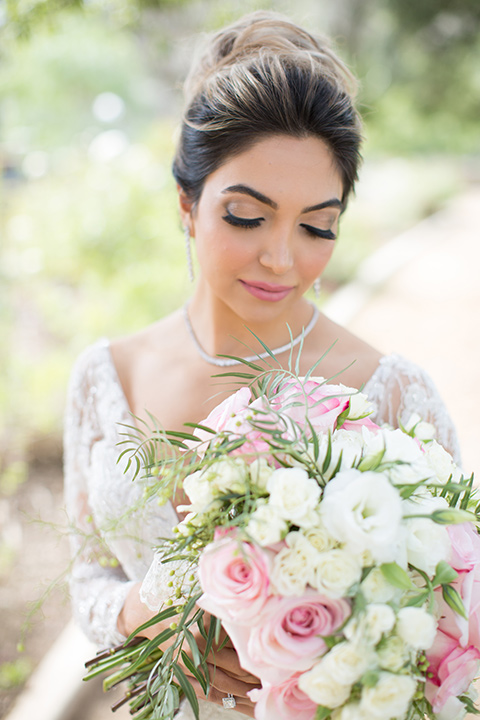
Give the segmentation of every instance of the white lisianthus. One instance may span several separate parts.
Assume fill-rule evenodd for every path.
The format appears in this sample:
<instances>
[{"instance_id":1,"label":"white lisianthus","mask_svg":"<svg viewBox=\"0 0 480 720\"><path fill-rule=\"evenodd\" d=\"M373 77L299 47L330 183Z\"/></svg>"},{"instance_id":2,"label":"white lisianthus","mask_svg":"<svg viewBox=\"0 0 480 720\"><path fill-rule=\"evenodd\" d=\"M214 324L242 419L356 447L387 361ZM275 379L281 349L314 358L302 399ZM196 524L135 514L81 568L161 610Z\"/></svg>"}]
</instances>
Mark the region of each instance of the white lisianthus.
<instances>
[{"instance_id":1,"label":"white lisianthus","mask_svg":"<svg viewBox=\"0 0 480 720\"><path fill-rule=\"evenodd\" d=\"M367 646L354 642L341 642L333 647L321 660L322 668L342 685L351 685L358 681L371 665L374 657L371 651Z\"/></svg>"},{"instance_id":2,"label":"white lisianthus","mask_svg":"<svg viewBox=\"0 0 480 720\"><path fill-rule=\"evenodd\" d=\"M363 418L373 413L375 409L373 403L369 401L367 395L358 391L358 389L353 388L340 384L339 387L347 394L351 393L349 398L348 419L353 420Z\"/></svg>"},{"instance_id":3,"label":"white lisianthus","mask_svg":"<svg viewBox=\"0 0 480 720\"><path fill-rule=\"evenodd\" d=\"M401 496L382 472L362 472L352 469L337 474L326 486L320 509L322 520L327 531L351 553L359 556L367 550L371 552L373 559L380 563L393 561L397 552L397 546L399 542L402 514Z\"/></svg>"},{"instance_id":4,"label":"white lisianthus","mask_svg":"<svg viewBox=\"0 0 480 720\"><path fill-rule=\"evenodd\" d=\"M246 530L253 540L263 547L264 546L272 545L280 541L288 528L286 521L278 514L275 508L266 503L259 504L250 517Z\"/></svg>"},{"instance_id":5,"label":"white lisianthus","mask_svg":"<svg viewBox=\"0 0 480 720\"><path fill-rule=\"evenodd\" d=\"M383 639L376 651L379 666L384 670L392 672L400 672L409 659L409 652L402 638L397 635L392 635Z\"/></svg>"},{"instance_id":6,"label":"white lisianthus","mask_svg":"<svg viewBox=\"0 0 480 720\"><path fill-rule=\"evenodd\" d=\"M265 458L260 457L253 460L249 466L250 474L253 484L262 491L266 491L268 481L273 472L273 470L268 464Z\"/></svg>"},{"instance_id":7,"label":"white lisianthus","mask_svg":"<svg viewBox=\"0 0 480 720\"><path fill-rule=\"evenodd\" d=\"M308 529L303 532L305 538L319 553L324 552L334 548L337 543L327 532L323 525L319 524L319 525Z\"/></svg>"},{"instance_id":8,"label":"white lisianthus","mask_svg":"<svg viewBox=\"0 0 480 720\"><path fill-rule=\"evenodd\" d=\"M433 440L424 446L425 460L433 471L440 483L444 484L452 477L453 482L458 482L461 476L461 471L454 462L451 456L437 441Z\"/></svg>"},{"instance_id":9,"label":"white lisianthus","mask_svg":"<svg viewBox=\"0 0 480 720\"><path fill-rule=\"evenodd\" d=\"M320 488L315 479L309 477L305 470L298 468L281 468L274 471L267 482L267 490L270 494L269 502L284 519L300 527L312 527L318 524L318 515L316 510L320 497Z\"/></svg>"},{"instance_id":10,"label":"white lisianthus","mask_svg":"<svg viewBox=\"0 0 480 720\"><path fill-rule=\"evenodd\" d=\"M310 578L312 565L316 564L319 554L300 532L291 532L285 537L286 546L273 558L273 566L270 579L275 590L278 594L289 596L302 594Z\"/></svg>"},{"instance_id":11,"label":"white lisianthus","mask_svg":"<svg viewBox=\"0 0 480 720\"><path fill-rule=\"evenodd\" d=\"M367 641L375 645L379 642L384 634L389 632L395 626L395 614L393 610L389 605L381 603L377 603L368 605L365 611L363 630Z\"/></svg>"},{"instance_id":12,"label":"white lisianthus","mask_svg":"<svg viewBox=\"0 0 480 720\"><path fill-rule=\"evenodd\" d=\"M366 601L370 603L385 603L394 599L399 591L387 581L384 575L379 567L374 567L360 585Z\"/></svg>"},{"instance_id":13,"label":"white lisianthus","mask_svg":"<svg viewBox=\"0 0 480 720\"><path fill-rule=\"evenodd\" d=\"M398 675L387 672L382 672L376 685L372 687L363 687L360 703L360 707L364 714L372 720L389 720L392 718L403 718L415 693L417 684L413 678L405 675Z\"/></svg>"},{"instance_id":14,"label":"white lisianthus","mask_svg":"<svg viewBox=\"0 0 480 720\"><path fill-rule=\"evenodd\" d=\"M399 610L397 617L396 632L403 639L407 645L416 650L428 650L432 645L436 636L437 624L435 618L423 608L417 607L404 607Z\"/></svg>"},{"instance_id":15,"label":"white lisianthus","mask_svg":"<svg viewBox=\"0 0 480 720\"><path fill-rule=\"evenodd\" d=\"M406 548L408 562L416 568L426 573L429 577L433 577L437 564L442 560L449 562L451 552L451 543L446 527L424 517L406 518ZM414 515L429 514L436 510L448 509L448 503L441 497L426 497L417 502L403 501L404 515Z\"/></svg>"},{"instance_id":16,"label":"white lisianthus","mask_svg":"<svg viewBox=\"0 0 480 720\"><path fill-rule=\"evenodd\" d=\"M322 553L317 553L315 560L315 564L310 566L310 584L320 592L330 597L338 598L346 595L351 586L360 580L362 571L361 565L355 557L345 550L338 548L333 549Z\"/></svg>"},{"instance_id":17,"label":"white lisianthus","mask_svg":"<svg viewBox=\"0 0 480 720\"><path fill-rule=\"evenodd\" d=\"M435 426L423 420L417 413L413 413L410 417L408 421L404 426L406 432L410 434L413 430L413 435L421 441L429 441L435 438L436 432Z\"/></svg>"},{"instance_id":18,"label":"white lisianthus","mask_svg":"<svg viewBox=\"0 0 480 720\"><path fill-rule=\"evenodd\" d=\"M344 704L350 696L351 690L351 685L343 685L322 668L322 663L320 662L309 671L305 672L299 677L298 686L312 701L320 705L330 708L337 708Z\"/></svg>"},{"instance_id":19,"label":"white lisianthus","mask_svg":"<svg viewBox=\"0 0 480 720\"><path fill-rule=\"evenodd\" d=\"M400 461L411 463L421 460L422 456L422 451L415 439L409 436L400 429L393 430L388 428L382 428L374 433L363 426L362 433L365 446L364 455L366 457L374 456L384 450L382 461L386 463Z\"/></svg>"},{"instance_id":20,"label":"white lisianthus","mask_svg":"<svg viewBox=\"0 0 480 720\"><path fill-rule=\"evenodd\" d=\"M238 458L224 457L206 468L204 472L205 478L210 482L215 494L220 494L231 491L239 493L245 493L248 468L244 460Z\"/></svg>"},{"instance_id":21,"label":"white lisianthus","mask_svg":"<svg viewBox=\"0 0 480 720\"><path fill-rule=\"evenodd\" d=\"M325 479L329 481L342 455L339 471L349 469L361 458L363 449L363 439L361 433L357 432L348 431L341 429L335 431L331 437L331 459L329 465L324 474ZM328 435L323 434L321 439L320 452L320 457L325 457L328 445Z\"/></svg>"},{"instance_id":22,"label":"white lisianthus","mask_svg":"<svg viewBox=\"0 0 480 720\"><path fill-rule=\"evenodd\" d=\"M422 481L434 479L434 474L431 468L424 458L422 458L410 464L402 463L395 464L387 470L385 471L392 483L399 485L412 484L416 484Z\"/></svg>"}]
</instances>

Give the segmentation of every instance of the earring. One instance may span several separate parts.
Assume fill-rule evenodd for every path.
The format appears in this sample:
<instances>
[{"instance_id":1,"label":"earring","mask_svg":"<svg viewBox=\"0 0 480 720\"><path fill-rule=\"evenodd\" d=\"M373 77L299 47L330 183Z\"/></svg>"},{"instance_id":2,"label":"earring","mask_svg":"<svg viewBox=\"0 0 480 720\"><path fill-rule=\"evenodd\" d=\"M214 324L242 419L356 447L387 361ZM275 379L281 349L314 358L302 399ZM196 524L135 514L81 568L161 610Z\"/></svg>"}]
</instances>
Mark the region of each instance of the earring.
<instances>
[{"instance_id":1,"label":"earring","mask_svg":"<svg viewBox=\"0 0 480 720\"><path fill-rule=\"evenodd\" d=\"M313 284L314 293L317 300L319 299L321 290L321 277L317 277Z\"/></svg>"},{"instance_id":2,"label":"earring","mask_svg":"<svg viewBox=\"0 0 480 720\"><path fill-rule=\"evenodd\" d=\"M191 251L190 234L190 230L188 226L189 225L185 225L184 230L184 234L186 250L187 261L187 265L190 282L194 282L194 273L192 257Z\"/></svg>"}]
</instances>

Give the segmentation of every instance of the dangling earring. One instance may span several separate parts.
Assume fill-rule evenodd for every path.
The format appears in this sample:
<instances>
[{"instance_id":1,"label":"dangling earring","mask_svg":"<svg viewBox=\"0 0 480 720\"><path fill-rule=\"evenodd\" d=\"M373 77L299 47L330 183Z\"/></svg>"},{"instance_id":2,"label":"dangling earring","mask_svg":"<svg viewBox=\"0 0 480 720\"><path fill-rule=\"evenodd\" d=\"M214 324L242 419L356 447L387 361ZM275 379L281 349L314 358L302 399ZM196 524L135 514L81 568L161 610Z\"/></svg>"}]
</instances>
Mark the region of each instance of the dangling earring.
<instances>
[{"instance_id":1,"label":"dangling earring","mask_svg":"<svg viewBox=\"0 0 480 720\"><path fill-rule=\"evenodd\" d=\"M319 276L314 282L313 287L315 296L317 300L319 299L321 290L321 279Z\"/></svg>"},{"instance_id":2,"label":"dangling earring","mask_svg":"<svg viewBox=\"0 0 480 720\"><path fill-rule=\"evenodd\" d=\"M188 271L190 282L194 283L194 274L192 256L191 252L190 233L190 229L188 225L185 225L184 230L184 235L186 248L187 264Z\"/></svg>"}]
</instances>

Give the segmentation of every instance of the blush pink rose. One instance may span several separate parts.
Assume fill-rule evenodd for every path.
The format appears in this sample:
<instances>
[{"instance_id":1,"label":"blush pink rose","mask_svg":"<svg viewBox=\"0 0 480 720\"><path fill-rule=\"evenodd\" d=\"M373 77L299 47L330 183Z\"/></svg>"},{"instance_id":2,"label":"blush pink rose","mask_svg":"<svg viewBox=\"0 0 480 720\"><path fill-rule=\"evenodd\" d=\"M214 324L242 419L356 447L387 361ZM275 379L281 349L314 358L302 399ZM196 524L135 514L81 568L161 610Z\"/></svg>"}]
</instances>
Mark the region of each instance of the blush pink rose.
<instances>
[{"instance_id":1,"label":"blush pink rose","mask_svg":"<svg viewBox=\"0 0 480 720\"><path fill-rule=\"evenodd\" d=\"M247 629L236 624L225 623L225 628L230 637L239 656L241 666L264 681L277 685L295 672L309 670L317 658L325 653L327 647L322 636L329 636L338 629L351 614L350 604L344 599L329 598L312 590L308 590L300 597L285 597L273 596L268 599L256 624Z\"/></svg>"},{"instance_id":2,"label":"blush pink rose","mask_svg":"<svg viewBox=\"0 0 480 720\"><path fill-rule=\"evenodd\" d=\"M255 704L255 720L314 720L317 706L298 686L298 679L301 673L297 673L278 685L265 684L261 689L254 689L248 693L250 698Z\"/></svg>"},{"instance_id":3,"label":"blush pink rose","mask_svg":"<svg viewBox=\"0 0 480 720\"><path fill-rule=\"evenodd\" d=\"M459 645L457 640L440 631L438 632L433 645L427 652L427 658L429 662L429 672L433 673L433 677L426 683L425 693L435 713L439 712L444 706L449 698L458 696L467 691L471 683L477 675L480 661L480 651L472 646L464 648Z\"/></svg>"},{"instance_id":4,"label":"blush pink rose","mask_svg":"<svg viewBox=\"0 0 480 720\"><path fill-rule=\"evenodd\" d=\"M227 428L233 417L237 415L248 406L252 398L252 393L248 387L242 387L215 407L205 419L200 424L212 429L216 432L221 432ZM200 429L196 429L194 434L202 440L211 440L213 436L209 433Z\"/></svg>"},{"instance_id":5,"label":"blush pink rose","mask_svg":"<svg viewBox=\"0 0 480 720\"><path fill-rule=\"evenodd\" d=\"M458 640L459 644L464 647L473 646L480 649L480 539L477 532L471 523L463 523L458 525L448 526L447 530L452 544L451 566L458 572L458 577L452 584L461 596L469 621L453 611L443 599L440 589L435 590L436 599L440 611L439 630Z\"/></svg>"},{"instance_id":6,"label":"blush pink rose","mask_svg":"<svg viewBox=\"0 0 480 720\"><path fill-rule=\"evenodd\" d=\"M306 413L315 431L320 432L335 429L337 418L349 405L349 397L331 397L338 394L338 388L311 380L303 383L291 380L283 384L278 394L272 400L272 406L282 411L302 427L305 425Z\"/></svg>"},{"instance_id":7,"label":"blush pink rose","mask_svg":"<svg viewBox=\"0 0 480 720\"><path fill-rule=\"evenodd\" d=\"M347 420L341 425L342 429L347 430L352 430L361 431L362 427L365 427L373 433L381 428L368 417L365 417L360 419L354 420Z\"/></svg>"},{"instance_id":8,"label":"blush pink rose","mask_svg":"<svg viewBox=\"0 0 480 720\"><path fill-rule=\"evenodd\" d=\"M228 537L212 543L206 547L201 555L198 566L198 574L203 593L198 602L198 606L224 620L230 619L239 622L249 622L261 612L269 594L269 577L271 562L268 554L256 546Z\"/></svg>"}]
</instances>

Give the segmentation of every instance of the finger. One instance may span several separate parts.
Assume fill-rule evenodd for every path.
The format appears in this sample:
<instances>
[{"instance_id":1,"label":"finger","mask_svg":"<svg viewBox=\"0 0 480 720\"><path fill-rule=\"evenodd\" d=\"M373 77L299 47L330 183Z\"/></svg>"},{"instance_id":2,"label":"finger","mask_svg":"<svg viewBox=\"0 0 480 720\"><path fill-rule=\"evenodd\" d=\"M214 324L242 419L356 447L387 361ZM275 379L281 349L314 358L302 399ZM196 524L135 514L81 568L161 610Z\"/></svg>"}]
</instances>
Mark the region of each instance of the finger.
<instances>
[{"instance_id":1,"label":"finger","mask_svg":"<svg viewBox=\"0 0 480 720\"><path fill-rule=\"evenodd\" d=\"M191 679L190 681L197 697L208 701L220 706L223 707L223 698L228 697L226 693L217 689L218 688L211 687L207 698L206 697L200 684L197 680ZM249 717L254 718L254 704L248 699L240 697L234 695L235 701L236 702L235 711L241 712ZM235 720L235 715L232 715L232 720Z\"/></svg>"},{"instance_id":2,"label":"finger","mask_svg":"<svg viewBox=\"0 0 480 720\"><path fill-rule=\"evenodd\" d=\"M207 662L207 667L209 675L210 684L212 687L226 695L230 693L240 698L247 699L249 693L252 689L262 687L256 677L254 683L249 682L247 683L239 679L233 677ZM194 677L190 670L180 662L179 663L189 679Z\"/></svg>"}]
</instances>

